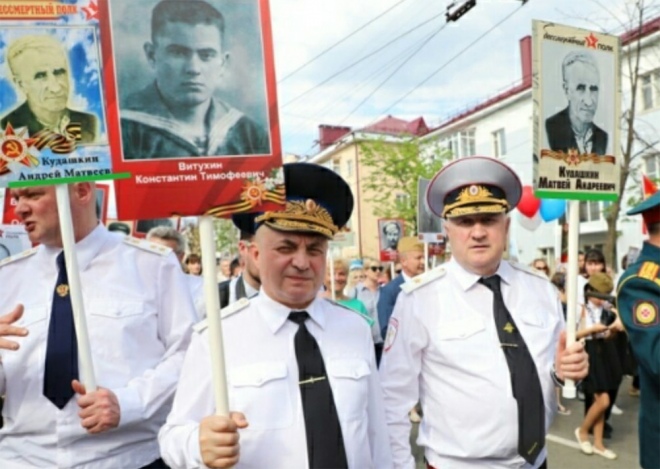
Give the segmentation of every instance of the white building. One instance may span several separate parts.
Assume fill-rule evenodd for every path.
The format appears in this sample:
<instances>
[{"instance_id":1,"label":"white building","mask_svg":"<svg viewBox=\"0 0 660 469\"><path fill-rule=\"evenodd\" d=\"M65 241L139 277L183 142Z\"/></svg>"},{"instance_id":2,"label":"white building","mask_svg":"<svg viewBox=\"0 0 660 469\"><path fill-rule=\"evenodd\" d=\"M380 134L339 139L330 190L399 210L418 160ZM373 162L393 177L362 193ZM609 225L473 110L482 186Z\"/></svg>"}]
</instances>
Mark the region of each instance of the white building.
<instances>
[{"instance_id":1,"label":"white building","mask_svg":"<svg viewBox=\"0 0 660 469\"><path fill-rule=\"evenodd\" d=\"M454 158L476 155L492 156L501 160L512 167L521 178L523 185L532 185L533 172L532 167L533 142L532 137L532 92L531 37L527 36L520 41L522 79L520 83L449 119L422 138L435 140L439 145L452 151ZM622 63L622 111L630 109L630 91L626 57L641 35L640 83L638 93L635 129L648 143L655 144L654 148L644 149L641 143L636 144L641 154L633 164L652 178L660 178L660 54L660 17L644 24L640 31L625 34L621 37L623 46ZM511 233L511 243L519 260L524 263L530 263L535 257L544 257L553 265L556 259L560 257L562 225L557 221L542 223L535 231L530 231L522 226L518 219L523 216L517 210L512 214ZM640 197L639 181L641 176L636 170L629 178L617 228L620 234L617 244L617 264L630 247L642 245L643 237L640 217L626 217L625 213L629 208L626 201L631 197ZM585 250L592 247L604 248L607 227L603 212L608 202L580 202L580 249ZM627 132L622 128L621 139L623 143Z\"/></svg>"}]
</instances>

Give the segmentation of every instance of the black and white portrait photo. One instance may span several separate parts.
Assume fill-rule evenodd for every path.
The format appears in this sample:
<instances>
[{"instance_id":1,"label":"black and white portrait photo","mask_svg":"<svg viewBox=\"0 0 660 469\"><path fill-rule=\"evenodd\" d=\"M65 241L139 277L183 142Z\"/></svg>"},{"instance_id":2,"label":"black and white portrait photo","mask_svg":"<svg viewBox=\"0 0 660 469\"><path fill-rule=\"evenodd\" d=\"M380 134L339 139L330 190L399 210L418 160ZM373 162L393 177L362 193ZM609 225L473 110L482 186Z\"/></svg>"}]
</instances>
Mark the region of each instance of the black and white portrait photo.
<instances>
[{"instance_id":1,"label":"black and white portrait photo","mask_svg":"<svg viewBox=\"0 0 660 469\"><path fill-rule=\"evenodd\" d=\"M431 235L423 237L425 241L437 241L437 234L443 233L442 228L442 220L431 211L428 205L426 194L430 179L420 178L418 181L418 189L417 193L418 197L417 214L417 232L421 235Z\"/></svg>"},{"instance_id":2,"label":"black and white portrait photo","mask_svg":"<svg viewBox=\"0 0 660 469\"><path fill-rule=\"evenodd\" d=\"M186 157L267 155L271 153L264 57L258 0L243 0L239 2L221 2L214 0L115 0L111 6L112 29L117 76L123 160L143 160Z\"/></svg>"},{"instance_id":3,"label":"black and white portrait photo","mask_svg":"<svg viewBox=\"0 0 660 469\"><path fill-rule=\"evenodd\" d=\"M393 219L381 219L378 221L380 240L380 248L381 252L385 252L396 253L399 240L404 234L403 220Z\"/></svg>"},{"instance_id":4,"label":"black and white portrait photo","mask_svg":"<svg viewBox=\"0 0 660 469\"><path fill-rule=\"evenodd\" d=\"M545 119L544 128L546 136L547 148L556 151L576 150L581 154L590 154L603 155L612 154L612 140L611 135L614 124L612 115L614 107L613 98L615 94L613 78L610 73L612 56L596 50L588 50L584 48L571 50L553 43L543 45L552 52L545 56L544 69L544 113Z\"/></svg>"}]
</instances>

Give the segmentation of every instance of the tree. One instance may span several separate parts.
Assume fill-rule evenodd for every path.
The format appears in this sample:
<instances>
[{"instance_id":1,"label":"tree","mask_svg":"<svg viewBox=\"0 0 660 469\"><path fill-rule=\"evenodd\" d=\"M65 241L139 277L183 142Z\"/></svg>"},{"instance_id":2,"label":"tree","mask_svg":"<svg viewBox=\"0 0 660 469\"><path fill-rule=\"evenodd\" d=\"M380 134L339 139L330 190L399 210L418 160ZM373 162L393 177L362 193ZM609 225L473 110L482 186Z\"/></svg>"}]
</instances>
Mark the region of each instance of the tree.
<instances>
[{"instance_id":1,"label":"tree","mask_svg":"<svg viewBox=\"0 0 660 469\"><path fill-rule=\"evenodd\" d=\"M375 215L385 218L400 218L405 220L408 234L417 234L417 187L419 178L432 178L450 155L448 151L434 149L433 153L429 153L429 148L435 148L432 141L422 141L414 137L405 137L395 142L389 141L384 138L361 142L359 146L362 163L371 169L364 178L363 182L367 201L375 203Z\"/></svg>"},{"instance_id":2,"label":"tree","mask_svg":"<svg viewBox=\"0 0 660 469\"><path fill-rule=\"evenodd\" d=\"M214 222L214 229L216 240L216 253L224 257L233 257L237 255L238 251L238 231L230 219L216 219ZM199 227L195 222L186 226L184 233L188 243L188 248L189 252L201 255Z\"/></svg>"}]
</instances>

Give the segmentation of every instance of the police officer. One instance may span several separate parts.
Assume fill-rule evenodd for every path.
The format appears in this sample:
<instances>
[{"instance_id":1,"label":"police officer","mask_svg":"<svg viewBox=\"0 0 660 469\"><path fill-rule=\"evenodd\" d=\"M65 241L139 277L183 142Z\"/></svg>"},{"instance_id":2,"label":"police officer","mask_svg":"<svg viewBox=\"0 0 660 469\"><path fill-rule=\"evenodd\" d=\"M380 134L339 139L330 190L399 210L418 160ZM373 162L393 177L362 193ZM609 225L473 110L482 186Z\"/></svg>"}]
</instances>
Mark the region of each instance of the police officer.
<instances>
[{"instance_id":1,"label":"police officer","mask_svg":"<svg viewBox=\"0 0 660 469\"><path fill-rule=\"evenodd\" d=\"M426 193L431 211L443 218L452 253L451 261L403 284L388 330L380 370L395 468L415 468L409 442L410 424L407 417L408 411L419 399L424 415L418 439L430 467L538 468L546 466L545 436L557 409L554 384L566 379L581 379L587 374L588 362L581 343L565 346L563 313L555 290L546 277L526 267L503 260L510 220L506 215L520 200L522 189L519 179L511 169L499 161L484 157L461 158L444 167L433 179Z\"/></svg>"},{"instance_id":2,"label":"police officer","mask_svg":"<svg viewBox=\"0 0 660 469\"><path fill-rule=\"evenodd\" d=\"M236 302L223 310L223 330L228 379L229 408L237 412L231 418L216 416L212 391L208 337L204 325L198 326L186 357L172 412L159 435L162 457L173 468L199 467L202 463L210 467L245 467L301 469L306 468L391 468L391 456L370 328L366 321L353 311L318 296L324 278L328 242L349 219L354 204L349 186L335 173L316 164L294 163L284 166L287 201L285 211L260 213L255 219L257 229L250 255L258 266L262 288L256 297ZM240 433L240 455L237 447Z\"/></svg>"},{"instance_id":3,"label":"police officer","mask_svg":"<svg viewBox=\"0 0 660 469\"><path fill-rule=\"evenodd\" d=\"M0 267L0 311L7 313L0 318L0 394L5 394L4 427L0 432L0 462L3 469L23 469L27 467L63 467L79 469L160 468L157 433L169 412L185 351L188 345L194 320L194 307L180 265L170 249L134 238L117 236L107 231L97 218L94 183L77 183L69 186L76 251L95 375L99 386L97 390L86 389L79 381L78 358L66 267L64 261L54 187L33 187L10 190L16 202L15 212L24 224L32 243L40 243L39 247L3 261Z\"/></svg>"},{"instance_id":4,"label":"police officer","mask_svg":"<svg viewBox=\"0 0 660 469\"><path fill-rule=\"evenodd\" d=\"M630 211L628 215L642 214L650 238L645 242L638 258L622 275L618 288L618 312L628 334L631 348L638 363L640 386L639 434L640 444L640 465L645 469L660 468L660 321L659 317L660 301L660 190Z\"/></svg>"}]
</instances>

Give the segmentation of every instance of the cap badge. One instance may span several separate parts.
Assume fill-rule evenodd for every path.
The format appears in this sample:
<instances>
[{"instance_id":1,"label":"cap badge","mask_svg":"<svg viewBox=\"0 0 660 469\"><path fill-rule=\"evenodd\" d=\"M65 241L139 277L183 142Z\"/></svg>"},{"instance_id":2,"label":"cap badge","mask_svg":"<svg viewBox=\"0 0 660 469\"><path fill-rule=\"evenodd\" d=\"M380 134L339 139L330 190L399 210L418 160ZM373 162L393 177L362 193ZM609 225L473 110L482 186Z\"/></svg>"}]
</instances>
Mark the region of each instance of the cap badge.
<instances>
[{"instance_id":1,"label":"cap badge","mask_svg":"<svg viewBox=\"0 0 660 469\"><path fill-rule=\"evenodd\" d=\"M57 286L56 289L57 294L61 297L65 297L68 295L69 291L69 286L66 284L61 284Z\"/></svg>"},{"instance_id":2,"label":"cap badge","mask_svg":"<svg viewBox=\"0 0 660 469\"><path fill-rule=\"evenodd\" d=\"M488 199L494 195L485 187L476 185L472 185L460 192L459 196L457 198L457 202L464 203L479 202Z\"/></svg>"}]
</instances>

